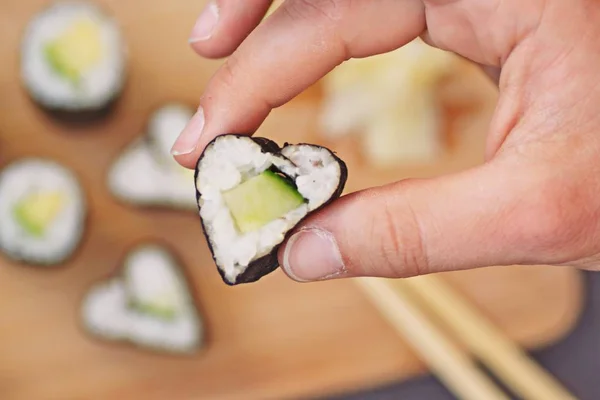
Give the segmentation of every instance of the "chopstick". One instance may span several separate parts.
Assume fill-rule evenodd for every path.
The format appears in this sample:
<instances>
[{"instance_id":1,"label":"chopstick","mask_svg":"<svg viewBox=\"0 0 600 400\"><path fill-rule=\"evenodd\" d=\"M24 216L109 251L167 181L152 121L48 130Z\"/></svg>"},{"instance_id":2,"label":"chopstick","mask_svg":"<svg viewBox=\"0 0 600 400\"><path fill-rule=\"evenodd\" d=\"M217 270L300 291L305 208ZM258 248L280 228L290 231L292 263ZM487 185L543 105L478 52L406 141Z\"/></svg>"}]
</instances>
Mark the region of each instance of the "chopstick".
<instances>
[{"instance_id":1,"label":"chopstick","mask_svg":"<svg viewBox=\"0 0 600 400\"><path fill-rule=\"evenodd\" d=\"M426 307L435 312L445 326L458 336L466 347L501 379L509 387L523 399L534 400L557 400L576 399L561 384L536 362L532 359L516 344L508 338L443 280L435 276L431 275L407 279L399 283L413 289L422 300L427 303Z\"/></svg>"},{"instance_id":2,"label":"chopstick","mask_svg":"<svg viewBox=\"0 0 600 400\"><path fill-rule=\"evenodd\" d=\"M422 358L448 389L460 399L467 400L505 400L509 399L487 376L478 369L474 362L459 349L424 316L412 302L404 291L394 289L382 278L356 278L358 283L386 320L402 334L418 352Z\"/></svg>"},{"instance_id":3,"label":"chopstick","mask_svg":"<svg viewBox=\"0 0 600 400\"><path fill-rule=\"evenodd\" d=\"M402 334L448 389L460 399L469 400L491 400L509 398L491 380L488 376L478 369L474 361L457 347L417 306L415 297L425 302L427 307L432 311L457 335L470 351L490 368L496 375L525 400L565 400L576 399L572 395L532 360L515 344L509 340L447 285L442 280L430 275L422 277L393 281L381 278L356 278L357 282L383 316L398 332Z\"/></svg>"}]
</instances>

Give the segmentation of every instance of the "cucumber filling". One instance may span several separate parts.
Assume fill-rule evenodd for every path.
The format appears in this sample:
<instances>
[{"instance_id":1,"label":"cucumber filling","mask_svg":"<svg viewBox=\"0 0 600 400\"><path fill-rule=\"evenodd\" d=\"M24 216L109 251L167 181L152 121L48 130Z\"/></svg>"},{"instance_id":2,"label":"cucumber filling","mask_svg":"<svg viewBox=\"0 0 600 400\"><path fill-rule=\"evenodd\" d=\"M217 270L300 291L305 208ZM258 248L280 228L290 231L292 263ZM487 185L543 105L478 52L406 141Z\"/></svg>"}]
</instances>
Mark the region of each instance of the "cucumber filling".
<instances>
[{"instance_id":1,"label":"cucumber filling","mask_svg":"<svg viewBox=\"0 0 600 400\"><path fill-rule=\"evenodd\" d=\"M260 174L249 179L237 186L222 193L224 201L232 216L237 228L241 233L245 233L257 230L270 222L282 217L289 212L297 208L306 202L293 183L288 179L267 169Z\"/></svg>"},{"instance_id":2,"label":"cucumber filling","mask_svg":"<svg viewBox=\"0 0 600 400\"><path fill-rule=\"evenodd\" d=\"M131 301L130 308L142 314L148 315L154 317L164 320L172 320L176 318L179 313L176 303L165 298L164 301L158 300L150 302L143 302L135 300Z\"/></svg>"},{"instance_id":3,"label":"cucumber filling","mask_svg":"<svg viewBox=\"0 0 600 400\"><path fill-rule=\"evenodd\" d=\"M55 39L47 43L45 47L45 55L48 62L52 69L59 75L75 85L79 83L85 73L99 63L103 57L104 53L100 27L92 19L85 18L75 22L60 35Z\"/></svg>"},{"instance_id":4,"label":"cucumber filling","mask_svg":"<svg viewBox=\"0 0 600 400\"><path fill-rule=\"evenodd\" d=\"M36 237L40 237L44 236L48 228L58 216L64 207L65 203L64 195L59 192L37 192L28 195L14 206L14 215L20 226L30 235Z\"/></svg>"},{"instance_id":5,"label":"cucumber filling","mask_svg":"<svg viewBox=\"0 0 600 400\"><path fill-rule=\"evenodd\" d=\"M179 279L174 270L174 266L169 263L173 262L162 254L148 251L134 255L127 267L126 278L128 289L128 307L135 312L165 321L169 321L175 319L184 313L186 305L184 284Z\"/></svg>"}]
</instances>

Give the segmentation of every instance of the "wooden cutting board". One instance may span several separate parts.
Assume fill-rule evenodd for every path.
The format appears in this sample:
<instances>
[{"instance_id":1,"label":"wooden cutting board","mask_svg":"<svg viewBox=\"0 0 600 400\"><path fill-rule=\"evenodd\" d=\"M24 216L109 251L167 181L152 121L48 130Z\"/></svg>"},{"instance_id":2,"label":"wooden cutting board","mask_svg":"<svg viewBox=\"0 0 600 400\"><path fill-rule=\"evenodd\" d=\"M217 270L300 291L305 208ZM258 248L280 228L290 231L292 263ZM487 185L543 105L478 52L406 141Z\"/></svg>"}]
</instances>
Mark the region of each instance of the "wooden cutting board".
<instances>
[{"instance_id":1,"label":"wooden cutting board","mask_svg":"<svg viewBox=\"0 0 600 400\"><path fill-rule=\"evenodd\" d=\"M179 0L101 1L121 22L130 52L130 77L124 94L113 114L102 123L84 127L69 127L58 124L36 108L22 91L18 77L18 57L22 30L28 20L47 2L40 0L3 0L0 6L0 94L0 167L22 156L52 157L75 171L80 178L91 206L85 238L75 256L62 268L43 270L17 265L0 256L0 397L4 400L153 399L278 399L325 394L368 387L425 373L426 369L402 339L382 320L351 280L308 284L293 283L278 271L255 284L232 288L223 284L213 265L195 213L134 208L117 202L109 193L105 184L107 169L123 148L140 134L151 111L165 101L178 100L195 105L209 77L221 62L202 60L187 47L187 34L204 2ZM104 344L85 335L78 326L79 303L91 284L116 271L127 250L143 240L162 240L181 255L196 291L195 298L204 317L208 333L205 351L189 359L148 353L120 345ZM494 268L447 274L448 279L509 336L528 348L544 346L559 340L574 326L582 306L582 276L567 268L538 267ZM357 148L356 139L348 138L334 143L321 139L315 126L320 93L317 85L291 103L275 111L259 133L283 141L309 140L332 146L348 161L350 170L349 191L409 176L427 176L460 169L479 163L484 136L472 128L454 135L449 153L433 165L405 167L395 171L378 171L365 165Z\"/></svg>"}]
</instances>

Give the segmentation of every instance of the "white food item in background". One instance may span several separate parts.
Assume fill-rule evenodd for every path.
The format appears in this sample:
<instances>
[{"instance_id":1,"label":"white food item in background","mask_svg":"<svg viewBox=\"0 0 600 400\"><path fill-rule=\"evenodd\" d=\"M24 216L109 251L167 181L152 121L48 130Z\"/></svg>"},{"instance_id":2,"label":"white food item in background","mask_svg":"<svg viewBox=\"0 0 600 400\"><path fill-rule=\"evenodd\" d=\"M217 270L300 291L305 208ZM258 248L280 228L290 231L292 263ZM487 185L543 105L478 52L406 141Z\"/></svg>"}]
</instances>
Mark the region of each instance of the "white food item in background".
<instances>
[{"instance_id":1,"label":"white food item in background","mask_svg":"<svg viewBox=\"0 0 600 400\"><path fill-rule=\"evenodd\" d=\"M89 2L61 1L53 3L46 9L34 16L25 29L21 53L21 80L34 99L47 107L75 111L103 108L122 90L126 77L128 50L121 31L116 21L97 5ZM103 51L101 59L85 72L77 86L73 86L70 82L55 72L47 58L45 46L60 35L72 24L82 20L89 21L99 28Z\"/></svg>"},{"instance_id":2,"label":"white food item in background","mask_svg":"<svg viewBox=\"0 0 600 400\"><path fill-rule=\"evenodd\" d=\"M124 270L122 275L94 285L87 294L81 306L81 314L85 328L92 335L107 340L118 342L129 342L141 347L178 354L193 353L202 347L204 340L204 323L196 309L183 275L179 272L180 267L167 249L157 245L143 245L131 252L125 261ZM136 309L135 305L168 310L173 313L169 317Z\"/></svg>"},{"instance_id":3,"label":"white food item in background","mask_svg":"<svg viewBox=\"0 0 600 400\"><path fill-rule=\"evenodd\" d=\"M353 133L361 133L364 146L364 150L371 163L380 166L390 166L404 162L426 162L432 160L440 154L444 147L441 138L443 122L440 106L436 100L435 91L440 80L451 73L457 64L457 59L455 55L429 46L417 38L403 47L392 52L362 59L353 59L344 63L331 72L322 80L325 97L319 124L327 135L334 138Z\"/></svg>"},{"instance_id":4,"label":"white food item in background","mask_svg":"<svg viewBox=\"0 0 600 400\"><path fill-rule=\"evenodd\" d=\"M194 171L183 167L170 155L170 149L179 134L193 115L193 109L178 103L169 103L155 111L150 119L146 135L129 145L112 165L108 174L108 185L113 195L122 200L132 204L172 208L197 211L197 205L194 184Z\"/></svg>"},{"instance_id":5,"label":"white food item in background","mask_svg":"<svg viewBox=\"0 0 600 400\"><path fill-rule=\"evenodd\" d=\"M157 109L152 115L148 124L148 137L154 145L154 149L161 162L166 163L171 167L177 169L183 169L174 159L170 152L172 146L182 131L186 126L194 114L194 110L185 104L175 103L168 103Z\"/></svg>"},{"instance_id":6,"label":"white food item in background","mask_svg":"<svg viewBox=\"0 0 600 400\"><path fill-rule=\"evenodd\" d=\"M390 166L400 162L412 162L417 163L435 159L443 152L443 142L440 136L443 128L443 117L438 107L431 105L434 101L431 94L420 93L415 96L400 109L378 114L378 118L376 118L368 124L362 136L363 150L369 159L379 166Z\"/></svg>"},{"instance_id":7,"label":"white food item in background","mask_svg":"<svg viewBox=\"0 0 600 400\"><path fill-rule=\"evenodd\" d=\"M8 165L0 172L0 250L14 260L37 265L55 265L63 263L75 252L83 237L88 209L87 199L76 174L65 166L52 160L39 158L23 158ZM58 193L63 199L58 213L45 228L46 232L41 235L33 235L26 230L15 214L15 207L31 194Z\"/></svg>"}]
</instances>

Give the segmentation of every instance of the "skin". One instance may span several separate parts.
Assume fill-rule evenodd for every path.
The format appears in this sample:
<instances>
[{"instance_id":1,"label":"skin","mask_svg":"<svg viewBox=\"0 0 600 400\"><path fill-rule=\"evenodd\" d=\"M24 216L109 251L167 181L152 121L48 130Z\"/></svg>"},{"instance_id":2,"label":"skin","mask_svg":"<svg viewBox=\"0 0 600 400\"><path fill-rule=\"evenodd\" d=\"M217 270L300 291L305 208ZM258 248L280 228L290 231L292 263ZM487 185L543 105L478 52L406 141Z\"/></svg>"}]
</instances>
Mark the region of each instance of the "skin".
<instances>
[{"instance_id":1,"label":"skin","mask_svg":"<svg viewBox=\"0 0 600 400\"><path fill-rule=\"evenodd\" d=\"M306 281L355 276L406 277L423 274L496 265L531 264L565 265L592 270L600 269L600 14L600 2L588 0L287 0L270 18L257 27L270 3L266 0L217 0L219 19L210 37L194 40L198 27L192 31L191 46L199 55L210 58L229 56L228 60L212 78L199 102L205 123L190 124L174 146L177 162L192 169L206 144L221 133L250 133L256 130L272 109L286 103L345 60L391 51L420 36L432 45L452 52L479 64L497 84L501 96L487 134L486 162L474 169L430 179L410 179L344 196L306 221L279 253L285 271L293 280Z\"/></svg>"}]
</instances>

